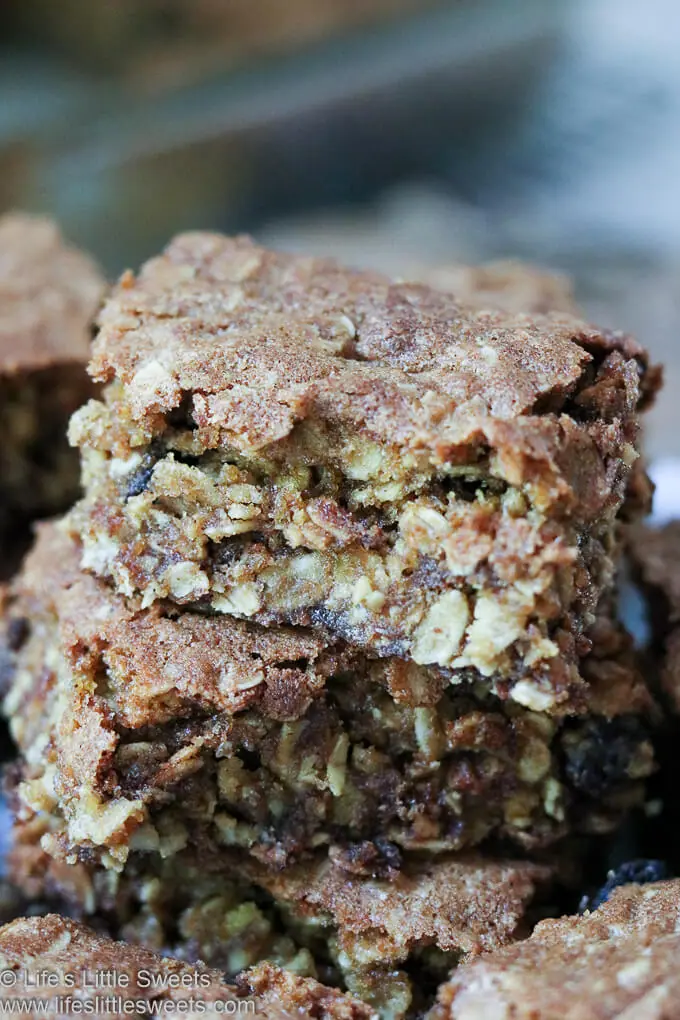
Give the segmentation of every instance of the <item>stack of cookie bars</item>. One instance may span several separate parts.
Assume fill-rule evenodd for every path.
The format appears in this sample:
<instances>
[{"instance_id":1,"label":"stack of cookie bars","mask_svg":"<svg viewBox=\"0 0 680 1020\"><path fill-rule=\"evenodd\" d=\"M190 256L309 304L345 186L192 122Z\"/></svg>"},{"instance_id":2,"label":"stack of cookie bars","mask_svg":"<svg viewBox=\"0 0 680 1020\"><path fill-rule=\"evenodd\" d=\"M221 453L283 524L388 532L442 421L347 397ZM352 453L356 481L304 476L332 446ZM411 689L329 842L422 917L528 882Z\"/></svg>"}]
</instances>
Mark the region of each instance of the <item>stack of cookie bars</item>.
<instances>
[{"instance_id":1,"label":"stack of cookie bars","mask_svg":"<svg viewBox=\"0 0 680 1020\"><path fill-rule=\"evenodd\" d=\"M589 327L572 314L482 310L442 290L344 269L333 262L271 253L244 239L197 233L180 236L136 275L126 273L102 306L89 371L104 391L74 414L69 437L81 450L84 496L62 521L41 525L34 547L4 598L5 712L21 754L11 776L15 825L10 874L28 895L56 900L129 941L219 968L230 977L264 959L343 988L389 1019L415 1014L464 954L497 949L528 931L527 914L547 894L567 839L607 834L645 800L645 779L652 773L655 706L616 615L616 573L624 528L646 510L650 492L638 458L639 413L652 399L660 378L631 338Z\"/></svg>"}]
</instances>

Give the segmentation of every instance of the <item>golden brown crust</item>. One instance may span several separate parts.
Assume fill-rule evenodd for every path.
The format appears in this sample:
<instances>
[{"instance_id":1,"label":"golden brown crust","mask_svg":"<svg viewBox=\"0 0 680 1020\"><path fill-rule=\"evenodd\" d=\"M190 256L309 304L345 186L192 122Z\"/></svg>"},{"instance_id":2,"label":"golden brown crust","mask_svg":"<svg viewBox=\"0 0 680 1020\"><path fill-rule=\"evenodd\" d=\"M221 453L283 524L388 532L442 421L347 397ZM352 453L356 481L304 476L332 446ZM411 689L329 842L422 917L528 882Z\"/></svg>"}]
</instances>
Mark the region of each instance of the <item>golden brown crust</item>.
<instances>
[{"instance_id":1,"label":"golden brown crust","mask_svg":"<svg viewBox=\"0 0 680 1020\"><path fill-rule=\"evenodd\" d=\"M149 261L138 276L125 275L102 312L91 368L96 379L123 381L134 417L147 428L193 393L193 414L200 430L247 450L258 449L283 438L297 421L312 417L368 432L379 441L411 450L429 450L435 462L450 457L458 447L486 442L499 450L516 444L531 456L558 456L566 423L553 420L545 411L560 412L569 398L607 419L634 411L646 359L643 350L622 337L604 334L570 317L529 317L477 312L456 303L453 297L418 285L394 284L382 275L347 271L328 261L281 255L261 249L246 238L231 239L209 234L186 234L175 239L161 257ZM596 356L615 365L618 374L609 387L592 388L588 370Z\"/></svg>"},{"instance_id":2,"label":"golden brown crust","mask_svg":"<svg viewBox=\"0 0 680 1020\"><path fill-rule=\"evenodd\" d=\"M91 324L104 293L104 280L99 270L89 257L66 244L56 226L50 220L10 213L0 219L0 372L12 375L20 371L40 369L52 364L72 361L81 364L87 360L90 350Z\"/></svg>"},{"instance_id":3,"label":"golden brown crust","mask_svg":"<svg viewBox=\"0 0 680 1020\"><path fill-rule=\"evenodd\" d=\"M676 1020L680 1015L680 880L644 886L626 886L615 890L608 901L592 914L540 922L529 939L459 967L448 984L440 988L438 1005L429 1014L430 1020L533 1020L622 1020L629 1017L647 1020Z\"/></svg>"},{"instance_id":4,"label":"golden brown crust","mask_svg":"<svg viewBox=\"0 0 680 1020\"><path fill-rule=\"evenodd\" d=\"M0 966L6 973L2 993L15 1001L37 999L50 1004L53 1013L48 1014L38 1007L34 1016L63 1016L71 1012L64 1001L71 997L111 1015L127 1015L134 1003L137 1015L154 1015L151 1003L186 1002L191 1013L196 1011L195 1003L214 1004L203 1015L238 1014L238 1000L249 998L248 1014L278 1020L302 1016L313 1016L323 1020L370 1020L374 1012L357 1000L309 979L300 978L267 964L245 973L236 985L227 983L223 975L200 964L189 965L178 960L160 956L140 946L116 942L66 918L53 914L42 917L17 919L0 929ZM105 1003L106 996L117 996L118 1002ZM10 985L9 974L15 974L16 984ZM217 1003L232 1004L221 1010Z\"/></svg>"},{"instance_id":5,"label":"golden brown crust","mask_svg":"<svg viewBox=\"0 0 680 1020\"><path fill-rule=\"evenodd\" d=\"M278 901L290 902L301 915L329 917L347 943L371 935L382 940L394 959L404 958L413 947L435 945L442 950L475 953L506 942L515 936L525 907L534 898L537 886L545 885L551 876L551 868L527 862L459 856L436 861L414 860L392 880L357 878L342 865L330 860L321 862L315 869L304 863L280 874L258 871L259 880Z\"/></svg>"}]
</instances>

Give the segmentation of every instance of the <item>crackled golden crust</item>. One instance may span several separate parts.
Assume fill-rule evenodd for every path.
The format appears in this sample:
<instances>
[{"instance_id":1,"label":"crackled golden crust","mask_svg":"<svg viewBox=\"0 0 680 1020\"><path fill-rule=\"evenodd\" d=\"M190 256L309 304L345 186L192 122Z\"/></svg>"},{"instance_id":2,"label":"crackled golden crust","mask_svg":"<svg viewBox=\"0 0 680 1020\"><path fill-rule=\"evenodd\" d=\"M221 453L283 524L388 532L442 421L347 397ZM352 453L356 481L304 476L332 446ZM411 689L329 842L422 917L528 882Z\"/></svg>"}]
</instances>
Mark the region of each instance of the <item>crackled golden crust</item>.
<instances>
[{"instance_id":1,"label":"crackled golden crust","mask_svg":"<svg viewBox=\"0 0 680 1020\"><path fill-rule=\"evenodd\" d=\"M2 480L2 499L0 505L0 543L9 550L20 542L31 520L64 511L78 495L78 463L66 440L67 419L95 390L84 369L90 352L92 322L103 294L104 282L94 263L85 255L67 246L51 221L14 214L0 218L0 428L3 438L0 448L0 476ZM10 573L0 563L0 576Z\"/></svg>"},{"instance_id":2,"label":"crackled golden crust","mask_svg":"<svg viewBox=\"0 0 680 1020\"><path fill-rule=\"evenodd\" d=\"M280 873L257 870L258 880L278 902L289 902L301 916L324 916L342 932L347 945L369 933L378 933L382 944L399 960L413 946L434 945L446 951L477 953L509 940L517 932L519 905L530 902L538 883L548 881L550 868L532 863L460 855L433 862L414 859L390 879L370 878L357 873L355 855L340 850L315 868L303 863Z\"/></svg>"},{"instance_id":3,"label":"crackled golden crust","mask_svg":"<svg viewBox=\"0 0 680 1020\"><path fill-rule=\"evenodd\" d=\"M63 823L50 839L55 856L94 858L119 867L135 847L170 854L205 840L246 850L276 866L332 841L386 840L397 847L439 853L476 844L492 835L506 836L527 849L548 845L570 830L608 832L644 795L644 780L654 767L649 725L652 702L624 634L606 615L592 631L592 651L583 664L586 692L579 717L551 717L502 700L478 683L455 684L446 670L428 669L396 659L372 659L305 630L262 629L242 621L187 612L159 603L145 610L78 568L78 547L57 524L42 526L38 541L8 596L0 638L7 691L4 709L28 767L18 793L23 812L58 811Z\"/></svg>"},{"instance_id":4,"label":"crackled golden crust","mask_svg":"<svg viewBox=\"0 0 680 1020\"><path fill-rule=\"evenodd\" d=\"M238 854L217 854L209 848L167 859L134 854L121 873L107 873L92 863L69 865L54 860L43 848L51 820L45 815L16 825L10 863L11 876L29 893L53 896L66 902L75 915L101 918L110 929L127 940L189 961L200 958L230 974L267 959L303 975L322 977L325 983L347 988L387 1017L403 1017L421 998L414 972L443 980L462 954L493 950L526 933L525 917L536 900L546 894L553 874L549 865L457 855L430 862L410 857L396 875L378 879L348 871L347 854L339 848L334 861L321 852L304 864L276 872Z\"/></svg>"},{"instance_id":5,"label":"crackled golden crust","mask_svg":"<svg viewBox=\"0 0 680 1020\"><path fill-rule=\"evenodd\" d=\"M230 239L206 233L179 236L162 256L147 263L137 278L125 275L102 312L90 370L97 380L122 380L132 419L151 434L163 427L160 419L193 393L193 413L200 437L207 449L227 441L243 451L259 450L284 438L296 422L309 417L364 430L380 443L406 451L427 451L431 466L486 440L502 460L506 452L518 474L544 475L548 495L567 495L576 466L568 443L582 431L584 447L596 449L598 438L579 426L578 413L612 423L633 413L645 384L646 354L631 340L617 334L605 334L569 317L535 318L478 312L457 304L454 298L419 285L395 284L381 275L346 271L331 262L276 254L259 248L246 238Z\"/></svg>"},{"instance_id":6,"label":"crackled golden crust","mask_svg":"<svg viewBox=\"0 0 680 1020\"><path fill-rule=\"evenodd\" d=\"M477 311L440 291L343 269L332 262L281 255L259 248L247 239L192 233L175 239L162 256L123 278L102 313L90 372L109 384L103 403L89 403L72 421L71 437L83 450L86 497L71 517L71 525L84 541L83 566L113 579L120 592L202 606L263 623L312 625L383 655L393 654L506 679L521 670L533 702L563 701L565 684L578 681L578 645L601 593L612 582L616 520L636 456L637 412L659 383L641 348L623 335L602 333L569 316L536 317Z\"/></svg>"},{"instance_id":7,"label":"crackled golden crust","mask_svg":"<svg viewBox=\"0 0 680 1020\"><path fill-rule=\"evenodd\" d=\"M615 889L608 901L592 914L540 922L529 939L459 967L449 983L440 988L438 1005L429 1013L429 1020L577 1020L622 1020L629 1017L647 1020L677 1020L680 1016L680 882L676 880L644 886L627 886Z\"/></svg>"},{"instance_id":8,"label":"crackled golden crust","mask_svg":"<svg viewBox=\"0 0 680 1020\"><path fill-rule=\"evenodd\" d=\"M460 302L482 309L489 308L512 314L544 314L552 312L563 312L580 318L581 313L574 297L572 283L567 276L513 260L499 260L476 266L470 266L462 264L446 264L430 267L413 274L414 278L431 287L454 294Z\"/></svg>"},{"instance_id":9,"label":"crackled golden crust","mask_svg":"<svg viewBox=\"0 0 680 1020\"><path fill-rule=\"evenodd\" d=\"M353 998L310 979L301 978L266 963L242 975L236 985L228 984L222 973L199 964L189 965L178 960L160 956L140 946L117 942L74 921L55 914L40 917L20 918L0 928L0 968L21 974L9 995L15 1001L37 999L49 1002L50 1014L39 1008L34 1015L60 1017L69 1014L69 1007L59 1001L72 997L94 1009L109 995L119 997L120 1007L101 1005L102 1015L119 1007L121 1016L135 1006L136 1015L154 1015L151 1004L186 1002L192 1012L196 1012L195 1002L205 1004L202 1015L214 1016L238 1013L237 1001L249 998L248 1014L273 1020L290 1020L297 1016L313 1016L323 1020L370 1020L374 1015L370 1008ZM97 977L110 983L96 987ZM220 1010L216 1003L231 1004Z\"/></svg>"}]
</instances>

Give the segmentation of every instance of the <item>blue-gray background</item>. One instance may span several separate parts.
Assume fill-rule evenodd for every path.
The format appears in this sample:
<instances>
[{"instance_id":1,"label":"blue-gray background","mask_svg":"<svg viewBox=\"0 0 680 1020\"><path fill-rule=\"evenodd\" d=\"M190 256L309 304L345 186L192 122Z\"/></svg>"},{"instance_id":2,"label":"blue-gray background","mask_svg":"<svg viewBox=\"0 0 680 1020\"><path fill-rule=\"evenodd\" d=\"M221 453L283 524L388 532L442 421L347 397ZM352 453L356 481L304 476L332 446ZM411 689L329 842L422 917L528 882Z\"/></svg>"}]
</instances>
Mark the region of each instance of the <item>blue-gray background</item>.
<instances>
[{"instance_id":1,"label":"blue-gray background","mask_svg":"<svg viewBox=\"0 0 680 1020\"><path fill-rule=\"evenodd\" d=\"M0 209L19 207L54 214L72 238L97 253L111 275L151 254L175 231L193 226L248 231L285 247L338 254L352 263L379 266L402 273L430 263L479 260L514 255L569 271L575 278L578 298L594 320L635 331L668 366L668 387L649 429L648 447L655 458L680 454L680 251L680 3L668 0L343 0L353 16L310 24L303 0L101 0L3 0L0 4ZM217 24L233 8L233 28L202 34L199 13ZM307 0L307 10L331 10L336 0Z\"/></svg>"}]
</instances>

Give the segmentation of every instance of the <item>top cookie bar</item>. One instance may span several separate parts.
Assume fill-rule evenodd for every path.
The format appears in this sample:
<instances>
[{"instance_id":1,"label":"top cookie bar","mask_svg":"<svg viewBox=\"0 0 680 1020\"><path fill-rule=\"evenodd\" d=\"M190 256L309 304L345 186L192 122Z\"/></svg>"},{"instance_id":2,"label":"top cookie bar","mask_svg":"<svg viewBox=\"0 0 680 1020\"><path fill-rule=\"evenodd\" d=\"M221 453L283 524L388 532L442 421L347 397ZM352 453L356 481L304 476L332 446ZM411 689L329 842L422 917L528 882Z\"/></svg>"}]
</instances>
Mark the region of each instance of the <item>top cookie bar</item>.
<instances>
[{"instance_id":1,"label":"top cookie bar","mask_svg":"<svg viewBox=\"0 0 680 1020\"><path fill-rule=\"evenodd\" d=\"M102 312L90 373L109 384L103 402L91 402L72 420L71 437L83 450L86 496L71 519L85 546L83 566L113 579L122 593L142 592L147 604L160 597L270 623L312 624L383 655L391 654L504 680L522 673L531 707L545 708L577 669L584 627L611 578L615 531L635 453L639 411L658 385L643 350L627 337L598 331L567 315L532 316L476 311L443 292L342 268L333 262L267 252L248 239L195 233L181 236L137 275L125 274Z\"/></svg>"}]
</instances>

